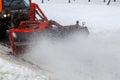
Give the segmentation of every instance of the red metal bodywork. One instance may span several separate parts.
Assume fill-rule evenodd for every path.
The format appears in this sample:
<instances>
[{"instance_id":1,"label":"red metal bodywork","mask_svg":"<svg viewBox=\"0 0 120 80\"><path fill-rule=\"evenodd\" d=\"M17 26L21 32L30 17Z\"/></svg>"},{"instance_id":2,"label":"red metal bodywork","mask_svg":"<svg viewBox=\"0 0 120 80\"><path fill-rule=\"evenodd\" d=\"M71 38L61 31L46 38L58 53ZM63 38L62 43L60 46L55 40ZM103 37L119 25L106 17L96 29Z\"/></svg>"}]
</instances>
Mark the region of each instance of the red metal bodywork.
<instances>
[{"instance_id":1,"label":"red metal bodywork","mask_svg":"<svg viewBox=\"0 0 120 80\"><path fill-rule=\"evenodd\" d=\"M16 28L12 28L9 30L10 32L9 36L10 34L10 38L12 49L14 53L18 53L18 51L17 47L14 42L14 39L13 34L16 32L22 32L20 33L24 32L28 33L26 32L32 32L44 30L47 26L55 25L61 28L62 28L62 25L61 25L55 21L49 20L51 21L49 21L42 11L37 4L33 3L31 3L31 6L29 11L31 11L29 13L30 19L25 21L21 21L18 27ZM36 10L39 12L42 17L41 18L41 19L36 20L35 16ZM37 25L30 28L28 28L24 25L27 23L30 24L30 23L34 23Z\"/></svg>"}]
</instances>

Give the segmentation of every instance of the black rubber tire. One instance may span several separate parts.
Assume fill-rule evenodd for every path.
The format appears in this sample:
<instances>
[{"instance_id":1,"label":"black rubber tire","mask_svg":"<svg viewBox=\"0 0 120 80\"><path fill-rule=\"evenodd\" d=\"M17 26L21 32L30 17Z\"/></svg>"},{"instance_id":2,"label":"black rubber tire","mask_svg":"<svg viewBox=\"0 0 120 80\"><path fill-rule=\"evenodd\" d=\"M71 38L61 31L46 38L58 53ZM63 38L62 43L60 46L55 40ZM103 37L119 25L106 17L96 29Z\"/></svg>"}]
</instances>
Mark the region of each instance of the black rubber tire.
<instances>
[{"instance_id":1,"label":"black rubber tire","mask_svg":"<svg viewBox=\"0 0 120 80\"><path fill-rule=\"evenodd\" d=\"M5 27L7 26L3 25L5 24L0 22L0 41L4 40L6 33L6 28Z\"/></svg>"}]
</instances>

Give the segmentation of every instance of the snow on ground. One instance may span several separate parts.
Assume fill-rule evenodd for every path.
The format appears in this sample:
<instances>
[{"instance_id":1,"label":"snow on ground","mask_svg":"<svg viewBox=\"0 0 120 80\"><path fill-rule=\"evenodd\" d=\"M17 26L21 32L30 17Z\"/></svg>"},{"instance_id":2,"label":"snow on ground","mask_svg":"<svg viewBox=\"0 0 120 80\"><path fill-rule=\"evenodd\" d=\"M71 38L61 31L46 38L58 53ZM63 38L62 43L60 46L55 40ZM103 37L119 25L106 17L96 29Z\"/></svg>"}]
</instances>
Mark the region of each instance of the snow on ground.
<instances>
[{"instance_id":1,"label":"snow on ground","mask_svg":"<svg viewBox=\"0 0 120 80\"><path fill-rule=\"evenodd\" d=\"M99 1L95 0L90 3L84 0L76 0L75 4L72 0L72 3L70 4L67 3L67 0L50 0L50 3L46 0L44 4L41 4L40 0L33 0L38 3L49 19L52 19L57 21L64 25L70 24L74 24L76 20L79 20L82 24L82 21L85 21L87 26L90 31L90 35L87 39L83 40L79 39L79 34L74 35L66 40L58 41L52 41L46 38L39 40L38 45L35 46L26 54L24 56L25 59L41 67L40 68L40 69L37 67L21 60L21 59L16 58L11 56L7 56L2 54L0 54L0 80L48 80L47 74L45 72L47 71L51 73L53 73L54 74L50 76L52 80L120 80L120 68L119 70L120 64L119 54L120 52L119 48L120 46L120 25L119 21L120 17L120 5L119 7L120 0L116 0L119 2L113 3L113 2L108 6L100 0ZM6 49L0 47L0 53L4 53Z\"/></svg>"},{"instance_id":2,"label":"snow on ground","mask_svg":"<svg viewBox=\"0 0 120 80\"><path fill-rule=\"evenodd\" d=\"M46 72L42 70L38 67L30 63L23 60L24 59L19 58L9 55L7 55L10 50L11 52L11 50L1 45L0 46L0 80L49 80L48 75L47 77L47 72L45 73Z\"/></svg>"},{"instance_id":3,"label":"snow on ground","mask_svg":"<svg viewBox=\"0 0 120 80\"><path fill-rule=\"evenodd\" d=\"M24 57L28 60L36 64L49 71L54 73L54 75L52 75L53 79L52 80L63 80L120 80L120 68L119 70L120 64L120 58L119 60L120 54L120 48L119 50L120 44L120 25L119 21L120 17L120 6L117 4L120 2L116 2L117 6L112 2L110 6L107 6L106 3L100 2L96 2L92 1L92 3L85 3L87 2L80 3L76 3L68 4L67 2L61 2L64 1L65 0L60 0L58 1L62 1L59 3L57 3L58 0L55 2L47 2L43 4L39 3L38 0L35 1L41 6L41 7L49 19L52 19L57 21L64 25L70 24L74 24L76 20L80 20L80 22L85 21L87 26L90 31L90 34L88 38L84 40L79 37L78 38L79 34L73 35L69 38L65 40L57 41L53 41L47 38L42 39L38 40L38 45L34 46Z\"/></svg>"},{"instance_id":4,"label":"snow on ground","mask_svg":"<svg viewBox=\"0 0 120 80\"><path fill-rule=\"evenodd\" d=\"M120 11L119 12L120 6L116 5L118 6L113 6L113 5L108 6L100 0L98 0L102 2L98 2L95 0L96 1L91 1L91 3L86 2L87 1L85 0L79 0L81 1L76 0L76 3L69 4L64 2L66 0L58 0L62 2L58 4L58 1L56 0L51 1L51 3L45 2L47 3L42 4L38 1L40 0L35 0L40 6L45 13L48 18L51 19L55 20L59 22L64 25L70 24L74 24L76 20L79 20L81 23L85 21L86 22L86 26L88 26L88 27L92 33L95 32L102 32L108 30L108 31L113 30L118 30L119 26L120 26L119 22L120 16L119 17ZM118 0L117 4L120 3L120 1ZM112 5L115 2L111 2ZM86 4L82 4L85 2L87 3ZM54 3L56 2L57 4Z\"/></svg>"}]
</instances>

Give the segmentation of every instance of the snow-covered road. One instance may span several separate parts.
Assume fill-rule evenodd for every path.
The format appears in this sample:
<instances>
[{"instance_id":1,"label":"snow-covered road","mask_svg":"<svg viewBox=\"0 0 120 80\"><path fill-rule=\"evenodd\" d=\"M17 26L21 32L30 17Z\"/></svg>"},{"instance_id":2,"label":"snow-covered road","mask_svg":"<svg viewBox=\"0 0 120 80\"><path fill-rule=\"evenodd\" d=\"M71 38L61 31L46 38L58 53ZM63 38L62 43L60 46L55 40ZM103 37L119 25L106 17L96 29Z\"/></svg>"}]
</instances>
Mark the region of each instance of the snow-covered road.
<instances>
[{"instance_id":1,"label":"snow-covered road","mask_svg":"<svg viewBox=\"0 0 120 80\"><path fill-rule=\"evenodd\" d=\"M11 55L7 55L8 49L6 49L2 46L0 45L1 48L0 49L4 48L2 52L2 50L0 50L0 80L49 80L48 76L47 75L47 71L45 74L45 71L41 70L39 67L32 64L23 60L23 59L15 57Z\"/></svg>"},{"instance_id":2,"label":"snow-covered road","mask_svg":"<svg viewBox=\"0 0 120 80\"><path fill-rule=\"evenodd\" d=\"M44 5L39 2L41 0L33 0L38 3L49 19L52 19L57 21L64 25L70 24L74 24L76 20L79 20L80 22L85 21L90 31L90 36L86 39L84 40L78 37L79 35L80 34L73 35L69 38L65 40L59 41L52 41L47 38L42 38L44 39L39 40L38 44L33 47L24 55L24 59L33 63L39 66L40 66L41 69L21 60L11 56L0 54L0 80L49 80L47 75L48 75L49 74L51 78L53 80L120 80L120 68L119 70L120 64L120 58L119 60L120 54L119 56L120 51L119 46L120 48L120 21L119 23L120 15L120 7L117 2L117 7L116 5L112 3L112 5L108 6L104 3L100 2L94 3L95 2L90 3L86 3L88 2L84 0L80 0L84 2L80 3L80 1L79 1L75 3L69 4L63 0L54 0L50 2L45 1ZM4 53L6 49L0 47L1 54L2 53ZM51 75L48 73L45 72L47 71L53 74Z\"/></svg>"},{"instance_id":3,"label":"snow-covered road","mask_svg":"<svg viewBox=\"0 0 120 80\"><path fill-rule=\"evenodd\" d=\"M57 21L64 25L70 24L74 24L76 20L80 20L80 22L85 21L87 26L90 31L90 35L89 35L88 39L82 40L79 38L79 34L73 35L68 39L67 40L59 41L52 41L48 38L40 39L37 45L33 47L29 53L24 56L26 59L42 67L43 68L49 70L55 74L56 75L51 76L55 78L54 80L56 80L56 78L56 76L58 80L119 80L120 78L120 68L119 70L120 64L120 58L119 60L120 54L120 48L119 50L120 44L120 21L119 23L120 15L120 6L116 5L118 6L112 5L108 6L104 3L100 2L96 3L89 3L85 4L79 3L71 3L73 4L62 3L56 4L51 2L50 4L46 2L46 3L43 4L39 4L49 19L52 19Z\"/></svg>"}]
</instances>

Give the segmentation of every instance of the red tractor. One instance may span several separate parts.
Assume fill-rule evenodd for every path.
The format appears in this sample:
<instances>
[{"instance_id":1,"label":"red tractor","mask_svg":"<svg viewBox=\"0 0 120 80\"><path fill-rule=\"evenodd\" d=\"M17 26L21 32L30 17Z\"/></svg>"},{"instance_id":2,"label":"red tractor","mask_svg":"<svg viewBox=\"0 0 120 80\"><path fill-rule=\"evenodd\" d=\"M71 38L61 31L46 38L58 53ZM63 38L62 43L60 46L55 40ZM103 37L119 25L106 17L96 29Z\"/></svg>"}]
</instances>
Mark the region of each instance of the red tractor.
<instances>
[{"instance_id":1,"label":"red tractor","mask_svg":"<svg viewBox=\"0 0 120 80\"><path fill-rule=\"evenodd\" d=\"M38 34L42 34L42 32L49 34L58 35L56 36L62 35L63 37L66 33L68 34L74 31L80 31L82 35L83 34L89 35L89 32L87 28L88 27L84 27L79 25L79 21L77 21L75 25L65 26L63 26L57 22L52 20L48 20L47 18L40 8L36 3L32 3L32 1L30 0L0 0L0 41L11 45L13 52L14 53L16 54L21 52L24 49L26 49L22 47L27 45L26 44L31 37L36 35ZM8 34L7 38L9 38L9 44L6 40L6 36L7 32Z\"/></svg>"}]
</instances>

